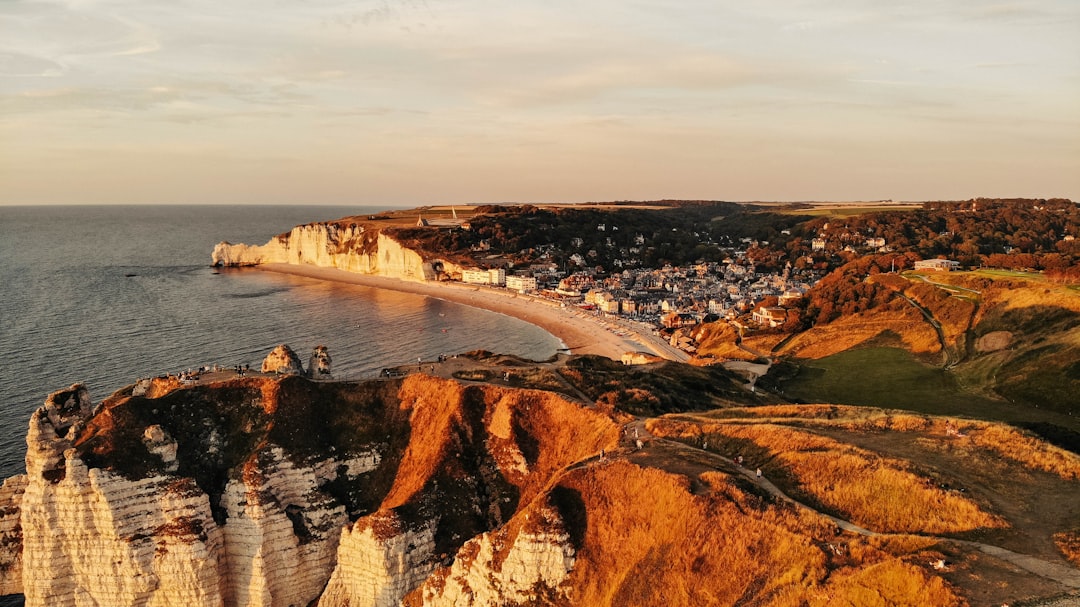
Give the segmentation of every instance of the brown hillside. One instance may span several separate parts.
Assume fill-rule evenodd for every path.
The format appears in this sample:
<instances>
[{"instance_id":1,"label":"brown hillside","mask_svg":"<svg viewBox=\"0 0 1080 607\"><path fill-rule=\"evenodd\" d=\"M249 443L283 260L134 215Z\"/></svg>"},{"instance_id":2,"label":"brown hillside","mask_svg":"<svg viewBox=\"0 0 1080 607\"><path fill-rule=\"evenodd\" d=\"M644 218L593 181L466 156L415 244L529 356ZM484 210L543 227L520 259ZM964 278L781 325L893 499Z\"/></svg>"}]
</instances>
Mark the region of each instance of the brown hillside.
<instances>
[{"instance_id":1,"label":"brown hillside","mask_svg":"<svg viewBox=\"0 0 1080 607\"><path fill-rule=\"evenodd\" d=\"M934 354L940 352L940 343L936 333L917 310L910 306L896 310L873 310L843 317L823 325L817 325L795 336L780 350L780 354L811 359L823 358L864 344L879 337L898 344L916 354Z\"/></svg>"},{"instance_id":2,"label":"brown hillside","mask_svg":"<svg viewBox=\"0 0 1080 607\"><path fill-rule=\"evenodd\" d=\"M434 550L424 563L435 571L404 599L410 606L439 589L453 566L475 560L481 536L493 547L491 566L498 571L519 534L543 532L570 538L574 565L558 588L536 588L536 605L748 605L793 607L807 605L963 605L1016 598L1011 586L1021 575L987 568L970 547L904 533L947 534L1003 543L1015 551L1030 548L1039 558L1061 560L1058 550L1073 550L1080 512L1064 498L1042 513L1024 507L1020 493L1036 491L1053 499L1070 493L1080 475L1080 460L1025 433L993 424L845 407L779 405L744 408L749 395L722 370L670 364L633 368L584 356L571 361L564 376L599 405L575 402L554 392L414 375L401 379L355 383L313 382L300 378L252 377L192 386L175 386L153 398L117 394L82 428L77 448L88 464L134 478L161 474L160 462L142 446L142 430L155 422L177 439L181 474L212 496L241 473L258 477L264 454L278 446L296 463L374 451L381 457L377 469L354 477L341 474L313 492L344 505L357 530L374 529L379 539L427 526L434 529ZM834 519L771 495L764 485L724 458L737 452L795 499L858 524L899 535L876 537L839 529ZM646 404L656 410L688 411L720 404L729 408L632 422L625 410ZM1061 588L1040 578L1026 583L1024 596L1047 595ZM964 563L942 573L929 565L947 557ZM965 475L971 478L963 493L942 485L960 486ZM976 585L978 576L988 576L989 590ZM644 440L639 449L630 428Z\"/></svg>"},{"instance_id":3,"label":"brown hillside","mask_svg":"<svg viewBox=\"0 0 1080 607\"><path fill-rule=\"evenodd\" d=\"M942 580L931 576L919 568L905 565L894 554L871 548L854 537L835 538L832 526L744 491L733 478L716 472L703 475L711 490L703 494L692 494L684 477L616 461L610 465L594 466L568 473L556 487L577 497L583 509L583 545L568 583L575 589L572 605L660 605L680 606L748 604L768 606L797 606L809 600L827 604L829 597L843 596L856 585L828 577L837 568L848 576L865 569L885 566L891 573L885 576L866 575L870 594L891 604L956 605L964 603ZM826 546L830 543L843 545L839 558Z\"/></svg>"},{"instance_id":4,"label":"brown hillside","mask_svg":"<svg viewBox=\"0 0 1080 607\"><path fill-rule=\"evenodd\" d=\"M860 520L876 528L905 528L923 533L953 535L971 528L961 536L988 538L1005 547L1050 559L1071 556L1069 538L1080 522L1080 504L1075 499L1080 472L1080 456L1047 443L1028 433L1004 424L908 413L902 411L831 405L786 405L723 410L697 415L668 416L649 423L654 432L696 444L706 437L710 448L729 455L743 454L749 466L759 466L784 489L852 520Z\"/></svg>"},{"instance_id":5,"label":"brown hillside","mask_svg":"<svg viewBox=\"0 0 1080 607\"><path fill-rule=\"evenodd\" d=\"M737 329L725 320L708 323L704 323L697 326L691 335L697 345L696 355L700 358L709 358L743 360L752 360L756 357L749 352L738 347L739 335Z\"/></svg>"}]
</instances>

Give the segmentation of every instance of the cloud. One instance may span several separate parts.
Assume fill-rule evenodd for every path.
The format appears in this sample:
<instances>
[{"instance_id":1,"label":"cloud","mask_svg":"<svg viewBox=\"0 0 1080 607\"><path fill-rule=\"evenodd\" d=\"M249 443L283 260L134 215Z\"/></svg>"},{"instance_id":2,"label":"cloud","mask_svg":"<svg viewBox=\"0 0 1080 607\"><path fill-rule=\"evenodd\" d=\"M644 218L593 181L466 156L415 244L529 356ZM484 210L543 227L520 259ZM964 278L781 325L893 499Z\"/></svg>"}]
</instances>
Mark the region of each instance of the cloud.
<instances>
[{"instance_id":1,"label":"cloud","mask_svg":"<svg viewBox=\"0 0 1080 607\"><path fill-rule=\"evenodd\" d=\"M0 76L15 77L55 77L61 75L66 71L67 67L55 61L41 57L34 56L16 51L6 51L0 50Z\"/></svg>"},{"instance_id":2,"label":"cloud","mask_svg":"<svg viewBox=\"0 0 1080 607\"><path fill-rule=\"evenodd\" d=\"M129 116L143 113L153 119L184 122L220 120L246 115L287 114L309 99L289 84L261 85L212 81L183 81L167 85L161 84L148 87L133 88L125 87L75 86L38 89L0 96L0 110L9 115L35 115L80 112L91 112Z\"/></svg>"}]
</instances>

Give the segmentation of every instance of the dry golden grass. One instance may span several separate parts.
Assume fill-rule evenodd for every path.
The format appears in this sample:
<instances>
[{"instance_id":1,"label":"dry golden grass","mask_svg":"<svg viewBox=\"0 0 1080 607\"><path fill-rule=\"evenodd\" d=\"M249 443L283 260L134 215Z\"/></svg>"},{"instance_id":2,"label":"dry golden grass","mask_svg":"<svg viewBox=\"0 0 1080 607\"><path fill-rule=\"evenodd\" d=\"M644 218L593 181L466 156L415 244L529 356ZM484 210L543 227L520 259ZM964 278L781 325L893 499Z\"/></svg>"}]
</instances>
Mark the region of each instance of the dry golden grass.
<instances>
[{"instance_id":1,"label":"dry golden grass","mask_svg":"<svg viewBox=\"0 0 1080 607\"><path fill-rule=\"evenodd\" d=\"M701 476L712 491L704 495L691 495L685 478L619 461L576 471L564 478L559 487L579 498L586 516L571 533L583 532L583 542L570 581L573 605L664 605L668 607L745 604L773 607L796 607L812 600L824 605L830 597L857 605L864 596L877 596L888 605L964 605L943 581L896 559L895 554L924 549L925 541L900 542L883 550L860 538L836 538L832 523L805 510L773 505L742 491L731 476L712 471ZM835 555L829 545L839 549Z\"/></svg>"},{"instance_id":2,"label":"dry golden grass","mask_svg":"<svg viewBox=\"0 0 1080 607\"><path fill-rule=\"evenodd\" d=\"M484 386L463 386L457 382L421 375L411 375L403 381L399 394L402 409L410 410L411 437L398 469L392 488L382 503L382 508L393 508L408 502L448 460L453 460L464 445L477 440L476 432L487 433L487 447L507 480L519 487L522 502L531 499L548 483L555 472L572 463L618 445L619 430L609 417L570 402L555 393Z\"/></svg>"},{"instance_id":3,"label":"dry golden grass","mask_svg":"<svg viewBox=\"0 0 1080 607\"><path fill-rule=\"evenodd\" d=\"M1035 306L1049 306L1060 307L1080 313L1080 292L1056 285L1030 283L1030 286L1011 285L1006 289L990 289L984 292L984 305L1003 305L1005 310Z\"/></svg>"},{"instance_id":4,"label":"dry golden grass","mask_svg":"<svg viewBox=\"0 0 1080 607\"><path fill-rule=\"evenodd\" d=\"M958 448L974 448L988 451L1017 463L1028 469L1052 473L1066 480L1080 479L1080 456L1039 439L1032 434L1001 423L959 419L895 412L878 412L855 421L846 421L836 425L852 431L883 430L905 432L918 432L950 441Z\"/></svg>"},{"instance_id":5,"label":"dry golden grass","mask_svg":"<svg viewBox=\"0 0 1080 607\"><path fill-rule=\"evenodd\" d=\"M466 425L462 417L462 404L465 388L456 382L441 380L421 375L410 375L402 384L399 394L402 409L411 410L410 421L411 431L410 442L401 460L391 490L383 500L382 508L387 509L400 506L409 501L430 479L453 447L456 432L452 432L453 428Z\"/></svg>"},{"instance_id":6,"label":"dry golden grass","mask_svg":"<svg viewBox=\"0 0 1080 607\"><path fill-rule=\"evenodd\" d=\"M904 291L907 295L926 308L941 325L946 341L951 344L960 339L970 326L977 305L973 300L952 295L947 290L928 283L912 281Z\"/></svg>"},{"instance_id":7,"label":"dry golden grass","mask_svg":"<svg viewBox=\"0 0 1080 607\"><path fill-rule=\"evenodd\" d=\"M668 417L675 419L679 418L708 420L713 419L776 419L789 418L812 419L840 419L845 420L857 417L866 418L879 414L880 410L861 406L845 405L814 404L810 405L797 404L784 404L782 405L768 405L752 407L735 407L712 411L700 414L677 416L673 415Z\"/></svg>"},{"instance_id":8,"label":"dry golden grass","mask_svg":"<svg viewBox=\"0 0 1080 607\"><path fill-rule=\"evenodd\" d=\"M892 559L866 568L838 572L831 577L828 584L808 600L811 607L894 607L900 605L947 605L960 606L967 605L966 601L955 594L946 582L940 578L931 576L921 569L899 559ZM898 601L896 597L905 597L913 602Z\"/></svg>"},{"instance_id":9,"label":"dry golden grass","mask_svg":"<svg viewBox=\"0 0 1080 607\"><path fill-rule=\"evenodd\" d=\"M804 591L826 575L826 557L807 537L790 531L782 524L783 514L761 506L731 485L725 494L707 498L691 496L684 479L653 469L643 469L621 461L609 465L581 470L566 477L560 485L580 496L585 511L583 547L579 552L571 580L574 605L653 605L684 606L736 604L776 604L765 599L784 590Z\"/></svg>"},{"instance_id":10,"label":"dry golden grass","mask_svg":"<svg viewBox=\"0 0 1080 607\"><path fill-rule=\"evenodd\" d=\"M1057 533L1053 535L1053 539L1057 547L1065 557L1075 565L1080 566L1080 529L1075 529L1070 531Z\"/></svg>"},{"instance_id":11,"label":"dry golden grass","mask_svg":"<svg viewBox=\"0 0 1080 607\"><path fill-rule=\"evenodd\" d=\"M966 440L975 446L992 451L1003 457L1013 460L1028 468L1052 473L1068 480L1080 479L1080 456L1042 441L1027 433L1002 424L986 422L966 422L958 426L965 435L960 441Z\"/></svg>"},{"instance_id":12,"label":"dry golden grass","mask_svg":"<svg viewBox=\"0 0 1080 607\"><path fill-rule=\"evenodd\" d=\"M701 324L695 330L692 336L697 344L697 355L700 359L708 357L741 360L751 360L755 357L748 352L738 347L735 342L738 337L738 331L726 321Z\"/></svg>"},{"instance_id":13,"label":"dry golden grass","mask_svg":"<svg viewBox=\"0 0 1080 607\"><path fill-rule=\"evenodd\" d=\"M740 452L748 455L748 465L762 467L774 474L790 475L794 490L857 524L877 531L938 534L963 532L978 528L1005 526L1004 520L983 511L970 500L932 485L928 480L912 472L909 464L902 460L881 457L868 451L814 433L771 424L708 424L702 427L680 422L650 424L649 429L655 434L679 437L693 437L703 431L709 442L731 453Z\"/></svg>"},{"instance_id":14,"label":"dry golden grass","mask_svg":"<svg viewBox=\"0 0 1080 607\"><path fill-rule=\"evenodd\" d=\"M598 411L585 408L551 393L527 390L513 390L487 386L483 390L487 408L484 418L489 433L488 446L506 477L521 489L521 503L526 503L546 487L559 470L573 463L593 456L603 449L610 451L617 448L621 431L610 418ZM527 474L520 475L513 469L517 456L505 457L509 449L520 453L527 466Z\"/></svg>"},{"instance_id":15,"label":"dry golden grass","mask_svg":"<svg viewBox=\"0 0 1080 607\"><path fill-rule=\"evenodd\" d=\"M911 307L898 311L873 311L843 317L825 325L818 325L798 335L782 348L781 353L812 359L823 358L855 347L887 331L898 336L905 348L916 354L935 353L940 351L940 343L936 333L917 310Z\"/></svg>"},{"instance_id":16,"label":"dry golden grass","mask_svg":"<svg viewBox=\"0 0 1080 607\"><path fill-rule=\"evenodd\" d=\"M942 417L900 411L841 405L773 405L747 408L731 408L705 415L672 417L678 419L709 421L721 419L733 420L744 419L762 422L772 421L782 423L796 421L808 425L837 428L855 432L889 431L919 433L943 440L948 440L960 448L975 448L987 451L1017 463L1028 469L1051 473L1067 480L1080 479L1080 456L1046 442L1027 432L1002 423Z\"/></svg>"},{"instance_id":17,"label":"dry golden grass","mask_svg":"<svg viewBox=\"0 0 1080 607\"><path fill-rule=\"evenodd\" d=\"M766 354L772 351L775 346L788 337L787 333L756 333L745 336L742 343L749 348Z\"/></svg>"}]
</instances>

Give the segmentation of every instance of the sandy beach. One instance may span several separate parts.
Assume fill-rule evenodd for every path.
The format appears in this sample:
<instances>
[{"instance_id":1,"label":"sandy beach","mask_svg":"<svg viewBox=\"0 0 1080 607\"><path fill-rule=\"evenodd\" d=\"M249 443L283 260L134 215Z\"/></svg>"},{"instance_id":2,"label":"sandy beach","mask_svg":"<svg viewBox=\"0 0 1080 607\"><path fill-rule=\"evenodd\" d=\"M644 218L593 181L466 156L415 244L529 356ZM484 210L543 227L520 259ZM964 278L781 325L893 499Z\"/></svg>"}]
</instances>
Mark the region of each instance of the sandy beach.
<instances>
[{"instance_id":1,"label":"sandy beach","mask_svg":"<svg viewBox=\"0 0 1080 607\"><path fill-rule=\"evenodd\" d=\"M562 307L553 301L500 289L452 282L417 282L379 276L358 274L337 269L308 265L276 264L263 264L255 268L261 270L398 291L433 297L508 315L533 324L547 331L562 341L565 347L573 354L595 354L619 360L625 352L649 352L672 360L686 360L685 354L673 348L661 339L635 327L626 321L598 318L575 307Z\"/></svg>"}]
</instances>

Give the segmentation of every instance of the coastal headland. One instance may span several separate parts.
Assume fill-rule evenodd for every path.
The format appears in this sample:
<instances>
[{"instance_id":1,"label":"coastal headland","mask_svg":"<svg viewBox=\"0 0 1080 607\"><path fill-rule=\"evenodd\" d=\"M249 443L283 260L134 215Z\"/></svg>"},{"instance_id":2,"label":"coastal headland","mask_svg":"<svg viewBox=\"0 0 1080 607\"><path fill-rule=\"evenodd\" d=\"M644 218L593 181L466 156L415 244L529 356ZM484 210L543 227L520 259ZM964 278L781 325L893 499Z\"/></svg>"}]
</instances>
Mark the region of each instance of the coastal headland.
<instances>
[{"instance_id":1,"label":"coastal headland","mask_svg":"<svg viewBox=\"0 0 1080 607\"><path fill-rule=\"evenodd\" d=\"M845 218L839 233L822 220L760 215L726 205L686 205L644 213L482 209L468 218L425 211L419 218L368 216L298 226L262 245L220 243L211 255L215 266L259 270L417 294L511 315L557 335L571 354L540 362L484 351L385 368L378 378L334 380L329 351L317 347L307 365L282 343L250 374L243 368L143 378L95 404L82 383L51 393L28 425L26 471L0 486L0 594L23 594L29 605L399 605L763 605L1070 605L1080 596L1080 469L1070 406L1080 308L1068 272L899 272L930 254L904 242L902 226L977 217L973 201L908 217ZM1011 377L1006 395L1029 389L1032 410L980 395L977 409L947 409L961 390L935 396L925 374L876 379L867 369L896 370L904 361L880 352L900 345L957 378ZM817 356L861 397L798 401L786 389L807 365L799 356ZM1001 202L1001 217L1071 217L1075 208ZM699 366L642 355L653 364L621 365L624 353L648 350L672 358L675 343ZM770 245L722 226L750 231L765 224ZM838 352L870 357L867 364L828 360ZM907 250L882 252L881 238ZM998 216L977 201L986 222ZM1009 408L1012 419L986 419Z\"/></svg>"},{"instance_id":2,"label":"coastal headland","mask_svg":"<svg viewBox=\"0 0 1080 607\"><path fill-rule=\"evenodd\" d=\"M511 316L538 326L558 338L570 353L599 355L618 360L627 352L647 351L667 359L684 361L689 357L643 327L635 327L631 324L595 316L572 306L563 307L559 303L539 297L498 289L452 282L412 281L382 276L355 273L335 268L269 262L255 267L260 270L397 291L438 298Z\"/></svg>"}]
</instances>

